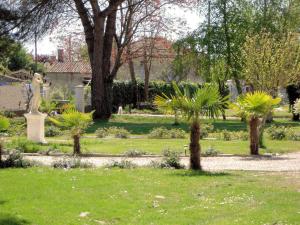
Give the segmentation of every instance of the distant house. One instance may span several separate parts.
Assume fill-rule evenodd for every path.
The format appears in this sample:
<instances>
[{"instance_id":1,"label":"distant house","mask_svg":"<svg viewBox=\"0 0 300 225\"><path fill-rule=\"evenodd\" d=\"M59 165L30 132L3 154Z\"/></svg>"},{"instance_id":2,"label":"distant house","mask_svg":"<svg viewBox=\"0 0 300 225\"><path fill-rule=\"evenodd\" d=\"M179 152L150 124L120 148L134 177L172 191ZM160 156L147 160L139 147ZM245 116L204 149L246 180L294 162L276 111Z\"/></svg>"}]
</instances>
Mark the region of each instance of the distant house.
<instances>
[{"instance_id":1,"label":"distant house","mask_svg":"<svg viewBox=\"0 0 300 225\"><path fill-rule=\"evenodd\" d=\"M87 62L82 61L78 62L74 62L66 61L63 60L63 53L59 53L58 57L58 61L48 65L46 67L47 72L46 73L45 79L50 85L54 87L61 86L67 86L71 89L73 89L75 85L76 86L82 84L86 80L90 80L91 78L91 73L92 75L90 64Z\"/></svg>"}]
</instances>

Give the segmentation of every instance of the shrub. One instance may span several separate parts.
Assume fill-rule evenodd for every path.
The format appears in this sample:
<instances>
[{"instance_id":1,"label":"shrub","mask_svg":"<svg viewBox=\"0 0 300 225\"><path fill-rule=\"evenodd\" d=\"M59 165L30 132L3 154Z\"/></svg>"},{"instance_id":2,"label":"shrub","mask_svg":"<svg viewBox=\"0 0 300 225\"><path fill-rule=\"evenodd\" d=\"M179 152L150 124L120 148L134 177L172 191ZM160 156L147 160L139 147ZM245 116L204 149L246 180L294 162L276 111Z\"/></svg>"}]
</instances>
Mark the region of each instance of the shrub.
<instances>
[{"instance_id":1,"label":"shrub","mask_svg":"<svg viewBox=\"0 0 300 225\"><path fill-rule=\"evenodd\" d=\"M230 132L225 129L225 131L224 129L221 133L221 139L227 141L228 141L232 140L232 136Z\"/></svg>"},{"instance_id":2,"label":"shrub","mask_svg":"<svg viewBox=\"0 0 300 225\"><path fill-rule=\"evenodd\" d=\"M219 152L212 147L211 146L206 150L204 151L203 155L208 156L215 156L219 154Z\"/></svg>"},{"instance_id":3,"label":"shrub","mask_svg":"<svg viewBox=\"0 0 300 225\"><path fill-rule=\"evenodd\" d=\"M95 135L99 138L103 138L109 135L107 129L105 128L98 128L95 133L97 134Z\"/></svg>"},{"instance_id":4,"label":"shrub","mask_svg":"<svg viewBox=\"0 0 300 225\"><path fill-rule=\"evenodd\" d=\"M215 127L211 124L209 123L205 123L201 125L200 135L200 139L202 139L208 137L208 134L212 132L214 128Z\"/></svg>"},{"instance_id":5,"label":"shrub","mask_svg":"<svg viewBox=\"0 0 300 225\"><path fill-rule=\"evenodd\" d=\"M107 164L107 165L104 166L107 168L114 168L129 169L136 168L137 166L137 165L130 161L125 159L120 160L122 161L112 161L112 162Z\"/></svg>"},{"instance_id":6,"label":"shrub","mask_svg":"<svg viewBox=\"0 0 300 225\"><path fill-rule=\"evenodd\" d=\"M180 163L180 154L178 152L172 151L168 149L167 149L163 151L163 157L164 155L162 162L160 164L160 168L170 168L181 169L186 167Z\"/></svg>"},{"instance_id":7,"label":"shrub","mask_svg":"<svg viewBox=\"0 0 300 225\"><path fill-rule=\"evenodd\" d=\"M270 138L270 139L275 140L282 140L286 138L287 137L287 133L288 129L286 127L282 126L277 126L273 125L271 126L266 130Z\"/></svg>"},{"instance_id":8,"label":"shrub","mask_svg":"<svg viewBox=\"0 0 300 225\"><path fill-rule=\"evenodd\" d=\"M185 138L185 136L186 134L184 130L177 128L168 130L167 128L163 127L160 127L152 129L148 135L149 138L156 138L160 139L167 138Z\"/></svg>"},{"instance_id":9,"label":"shrub","mask_svg":"<svg viewBox=\"0 0 300 225\"><path fill-rule=\"evenodd\" d=\"M289 140L296 141L300 141L300 135L299 131L298 133L291 128L288 128L286 134L287 139Z\"/></svg>"},{"instance_id":10,"label":"shrub","mask_svg":"<svg viewBox=\"0 0 300 225\"><path fill-rule=\"evenodd\" d=\"M9 127L10 126L10 122L9 119L4 116L1 116L0 114L0 132L2 131L6 131Z\"/></svg>"},{"instance_id":11,"label":"shrub","mask_svg":"<svg viewBox=\"0 0 300 225\"><path fill-rule=\"evenodd\" d=\"M148 135L149 138L167 138L168 134L168 130L166 128L162 127L160 127L152 129Z\"/></svg>"},{"instance_id":12,"label":"shrub","mask_svg":"<svg viewBox=\"0 0 300 225\"><path fill-rule=\"evenodd\" d=\"M32 141L28 140L25 138L16 138L18 139L13 139L11 143L10 142L11 147L16 149L17 150L21 152L28 153L35 153L41 150L41 146L39 144Z\"/></svg>"},{"instance_id":13,"label":"shrub","mask_svg":"<svg viewBox=\"0 0 300 225\"><path fill-rule=\"evenodd\" d=\"M0 114L5 117L9 118L13 118L17 115L13 112L9 111L3 111L5 112L1 112Z\"/></svg>"},{"instance_id":14,"label":"shrub","mask_svg":"<svg viewBox=\"0 0 300 225\"><path fill-rule=\"evenodd\" d=\"M24 119L14 118L14 119L10 121L11 125L7 130L8 134L11 136L22 136L26 134L26 128L25 117Z\"/></svg>"},{"instance_id":15,"label":"shrub","mask_svg":"<svg viewBox=\"0 0 300 225\"><path fill-rule=\"evenodd\" d=\"M132 149L134 150L129 150L124 153L125 156L130 157L136 157L140 156L145 155L148 153L143 151Z\"/></svg>"},{"instance_id":16,"label":"shrub","mask_svg":"<svg viewBox=\"0 0 300 225\"><path fill-rule=\"evenodd\" d=\"M57 127L55 126L48 126L47 128L46 126L45 132L45 136L48 137L53 137L58 136L62 134L61 130Z\"/></svg>"},{"instance_id":17,"label":"shrub","mask_svg":"<svg viewBox=\"0 0 300 225\"><path fill-rule=\"evenodd\" d=\"M92 163L86 161L82 161L81 158L77 157L65 157L65 158L58 160L52 163L52 166L55 168L69 169L74 168L90 168L94 166Z\"/></svg>"},{"instance_id":18,"label":"shrub","mask_svg":"<svg viewBox=\"0 0 300 225\"><path fill-rule=\"evenodd\" d=\"M181 138L185 138L186 134L187 133L183 130L179 128L175 129L172 129L168 132L170 132L170 136L171 138L175 138L179 139Z\"/></svg>"},{"instance_id":19,"label":"shrub","mask_svg":"<svg viewBox=\"0 0 300 225\"><path fill-rule=\"evenodd\" d=\"M120 127L109 127L108 129L108 133L111 134L112 134L117 138L128 138L130 136L130 132L124 128Z\"/></svg>"},{"instance_id":20,"label":"shrub","mask_svg":"<svg viewBox=\"0 0 300 225\"><path fill-rule=\"evenodd\" d=\"M234 132L235 139L234 137L234 139L245 141L247 141L249 138L249 133L245 131L236 131L238 132Z\"/></svg>"},{"instance_id":21,"label":"shrub","mask_svg":"<svg viewBox=\"0 0 300 225\"><path fill-rule=\"evenodd\" d=\"M26 168L32 166L33 166L36 164L31 161L23 159L23 157L20 153L19 151L11 151L8 156L6 160L4 160L1 164L0 162L0 167L9 168L9 167L22 168Z\"/></svg>"}]
</instances>

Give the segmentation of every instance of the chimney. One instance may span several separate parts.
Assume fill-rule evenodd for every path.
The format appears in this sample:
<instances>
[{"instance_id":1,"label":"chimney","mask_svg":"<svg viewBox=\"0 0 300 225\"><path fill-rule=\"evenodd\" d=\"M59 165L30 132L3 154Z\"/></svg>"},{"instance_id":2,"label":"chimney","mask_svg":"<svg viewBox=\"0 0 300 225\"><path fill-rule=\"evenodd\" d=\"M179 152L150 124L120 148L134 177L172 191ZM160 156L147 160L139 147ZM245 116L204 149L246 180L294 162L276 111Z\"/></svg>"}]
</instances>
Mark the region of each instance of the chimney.
<instances>
[{"instance_id":1,"label":"chimney","mask_svg":"<svg viewBox=\"0 0 300 225\"><path fill-rule=\"evenodd\" d=\"M64 50L62 49L58 49L58 62L64 62Z\"/></svg>"}]
</instances>

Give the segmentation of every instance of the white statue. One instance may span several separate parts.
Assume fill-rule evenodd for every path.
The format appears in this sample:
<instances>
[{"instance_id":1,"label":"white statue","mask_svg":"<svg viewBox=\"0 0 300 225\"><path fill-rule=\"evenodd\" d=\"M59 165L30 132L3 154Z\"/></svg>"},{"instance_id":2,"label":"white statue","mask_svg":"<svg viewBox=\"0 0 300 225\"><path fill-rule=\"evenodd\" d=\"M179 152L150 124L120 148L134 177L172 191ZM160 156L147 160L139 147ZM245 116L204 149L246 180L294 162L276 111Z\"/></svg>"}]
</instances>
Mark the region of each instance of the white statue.
<instances>
[{"instance_id":1,"label":"white statue","mask_svg":"<svg viewBox=\"0 0 300 225\"><path fill-rule=\"evenodd\" d=\"M38 110L40 106L41 102L41 86L43 83L43 78L41 74L37 73L35 73L33 77L32 84L32 88L33 96L31 100L31 104L30 113L36 114L40 114L40 112Z\"/></svg>"}]
</instances>

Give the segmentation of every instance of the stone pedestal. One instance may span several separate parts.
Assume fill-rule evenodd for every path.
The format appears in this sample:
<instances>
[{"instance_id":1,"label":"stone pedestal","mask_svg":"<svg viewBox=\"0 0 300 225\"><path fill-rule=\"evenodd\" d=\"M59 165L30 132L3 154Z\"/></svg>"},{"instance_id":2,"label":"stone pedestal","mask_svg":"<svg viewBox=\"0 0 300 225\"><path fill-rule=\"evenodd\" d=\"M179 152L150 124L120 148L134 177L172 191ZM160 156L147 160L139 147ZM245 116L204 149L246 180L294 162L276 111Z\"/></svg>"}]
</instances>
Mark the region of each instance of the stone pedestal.
<instances>
[{"instance_id":1,"label":"stone pedestal","mask_svg":"<svg viewBox=\"0 0 300 225\"><path fill-rule=\"evenodd\" d=\"M80 112L84 112L85 108L84 93L84 86L82 85L77 85L79 86L75 86L75 99L76 109Z\"/></svg>"},{"instance_id":2,"label":"stone pedestal","mask_svg":"<svg viewBox=\"0 0 300 225\"><path fill-rule=\"evenodd\" d=\"M47 116L47 114L41 114L43 113L36 114L32 113L31 113L24 114L24 115L27 121L27 139L32 141L42 143L46 143L46 141L44 137L45 131L44 127L45 119Z\"/></svg>"}]
</instances>

